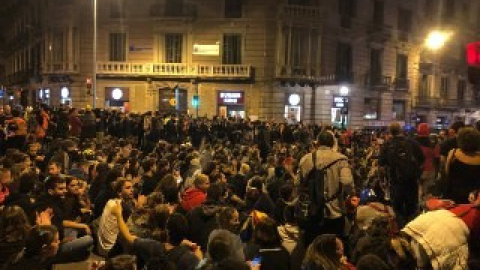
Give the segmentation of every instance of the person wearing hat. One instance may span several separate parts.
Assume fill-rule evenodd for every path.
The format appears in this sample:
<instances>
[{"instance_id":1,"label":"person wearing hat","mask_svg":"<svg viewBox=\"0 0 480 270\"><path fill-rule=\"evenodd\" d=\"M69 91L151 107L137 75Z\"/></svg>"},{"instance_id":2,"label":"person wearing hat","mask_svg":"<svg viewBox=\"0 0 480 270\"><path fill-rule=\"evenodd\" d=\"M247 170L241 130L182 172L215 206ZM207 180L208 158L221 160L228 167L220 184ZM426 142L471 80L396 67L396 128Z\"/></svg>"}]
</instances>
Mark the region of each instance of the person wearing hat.
<instances>
[{"instance_id":1,"label":"person wearing hat","mask_svg":"<svg viewBox=\"0 0 480 270\"><path fill-rule=\"evenodd\" d=\"M420 123L417 129L417 140L421 148L425 158L422 168L422 172L420 180L419 193L419 199L422 200L425 196L429 194L434 183L436 176L435 174L436 170L435 165L435 161L440 158L440 149L439 145L435 145L430 139L430 126L426 123Z\"/></svg>"}]
</instances>

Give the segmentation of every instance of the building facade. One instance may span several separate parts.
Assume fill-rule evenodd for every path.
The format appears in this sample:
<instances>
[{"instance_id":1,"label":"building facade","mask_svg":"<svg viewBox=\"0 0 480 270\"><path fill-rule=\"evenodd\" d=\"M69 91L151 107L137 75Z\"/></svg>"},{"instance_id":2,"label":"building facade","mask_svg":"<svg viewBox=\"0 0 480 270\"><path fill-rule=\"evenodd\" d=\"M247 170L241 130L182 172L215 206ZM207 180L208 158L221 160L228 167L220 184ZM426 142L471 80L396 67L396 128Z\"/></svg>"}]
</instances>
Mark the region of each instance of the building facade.
<instances>
[{"instance_id":1,"label":"building facade","mask_svg":"<svg viewBox=\"0 0 480 270\"><path fill-rule=\"evenodd\" d=\"M52 105L69 104L79 108L93 104L95 91L95 107L117 108L135 112L155 111L182 112L200 116L237 116L263 120L319 122L355 128L384 126L394 119L407 125L422 121L441 127L478 107L480 97L467 79L464 48L467 42L477 41L478 23L475 13L480 9L479 0L265 0L261 1L239 0L98 0L96 8L93 1L42 0L18 1L6 0L1 12L8 15L2 30L5 36L2 83L6 87L5 96L8 102L25 104L46 103ZM441 50L431 52L423 44L429 32L437 28L454 34Z\"/></svg>"}]
</instances>

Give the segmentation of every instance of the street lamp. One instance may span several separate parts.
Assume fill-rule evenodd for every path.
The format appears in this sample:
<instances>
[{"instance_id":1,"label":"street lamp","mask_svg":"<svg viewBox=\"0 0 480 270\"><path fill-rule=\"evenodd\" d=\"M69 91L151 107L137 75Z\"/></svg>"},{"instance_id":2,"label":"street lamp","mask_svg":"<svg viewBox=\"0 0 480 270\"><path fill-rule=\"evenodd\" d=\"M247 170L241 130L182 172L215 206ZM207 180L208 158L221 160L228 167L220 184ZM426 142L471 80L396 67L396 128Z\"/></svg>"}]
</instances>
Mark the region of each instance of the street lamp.
<instances>
[{"instance_id":1,"label":"street lamp","mask_svg":"<svg viewBox=\"0 0 480 270\"><path fill-rule=\"evenodd\" d=\"M444 31L434 30L429 33L426 38L425 42L425 46L429 49L434 51L439 49L442 48L452 35L452 34L453 33Z\"/></svg>"}]
</instances>

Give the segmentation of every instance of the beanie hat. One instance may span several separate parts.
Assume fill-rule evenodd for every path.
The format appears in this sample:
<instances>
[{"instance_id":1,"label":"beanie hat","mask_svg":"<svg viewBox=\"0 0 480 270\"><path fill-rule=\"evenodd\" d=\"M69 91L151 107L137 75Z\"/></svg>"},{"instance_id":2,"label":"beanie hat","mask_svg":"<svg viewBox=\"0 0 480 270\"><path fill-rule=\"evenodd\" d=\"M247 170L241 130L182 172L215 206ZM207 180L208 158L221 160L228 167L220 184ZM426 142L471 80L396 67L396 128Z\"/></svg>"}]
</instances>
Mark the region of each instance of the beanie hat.
<instances>
[{"instance_id":1,"label":"beanie hat","mask_svg":"<svg viewBox=\"0 0 480 270\"><path fill-rule=\"evenodd\" d=\"M430 129L428 124L426 123L422 123L418 125L417 132L418 136L423 137L428 137L430 133Z\"/></svg>"}]
</instances>

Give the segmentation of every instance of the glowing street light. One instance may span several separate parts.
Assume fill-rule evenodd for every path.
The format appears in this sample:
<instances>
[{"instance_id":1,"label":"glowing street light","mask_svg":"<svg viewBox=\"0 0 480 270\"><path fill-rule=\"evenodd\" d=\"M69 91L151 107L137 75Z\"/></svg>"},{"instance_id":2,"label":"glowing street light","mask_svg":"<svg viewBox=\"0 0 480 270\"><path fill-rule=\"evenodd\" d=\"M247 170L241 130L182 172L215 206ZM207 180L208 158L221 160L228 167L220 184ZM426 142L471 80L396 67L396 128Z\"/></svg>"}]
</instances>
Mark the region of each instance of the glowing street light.
<instances>
[{"instance_id":1,"label":"glowing street light","mask_svg":"<svg viewBox=\"0 0 480 270\"><path fill-rule=\"evenodd\" d=\"M425 41L425 44L427 48L433 50L437 50L443 47L448 40L452 35L452 33L448 32L440 31L436 30L429 33Z\"/></svg>"}]
</instances>

